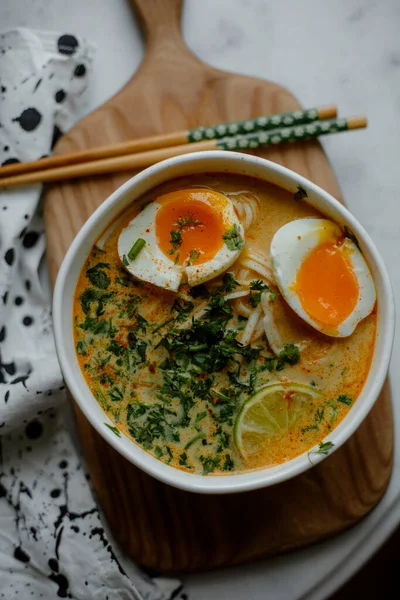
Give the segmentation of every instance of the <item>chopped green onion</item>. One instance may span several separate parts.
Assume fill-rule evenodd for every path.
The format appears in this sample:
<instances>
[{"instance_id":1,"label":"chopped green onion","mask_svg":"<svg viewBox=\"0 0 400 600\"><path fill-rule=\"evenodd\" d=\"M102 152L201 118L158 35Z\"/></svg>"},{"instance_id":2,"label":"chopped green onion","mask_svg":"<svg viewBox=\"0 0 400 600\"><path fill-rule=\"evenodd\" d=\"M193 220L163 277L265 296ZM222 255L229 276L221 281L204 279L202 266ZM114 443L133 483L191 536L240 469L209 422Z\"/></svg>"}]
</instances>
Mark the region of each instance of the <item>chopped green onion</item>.
<instances>
[{"instance_id":1,"label":"chopped green onion","mask_svg":"<svg viewBox=\"0 0 400 600\"><path fill-rule=\"evenodd\" d=\"M195 344L193 345L189 345L188 347L188 351L191 352L197 352L209 349L207 344Z\"/></svg>"},{"instance_id":2,"label":"chopped green onion","mask_svg":"<svg viewBox=\"0 0 400 600\"><path fill-rule=\"evenodd\" d=\"M131 261L136 259L140 252L146 244L145 240L141 238L138 238L128 253L128 257Z\"/></svg>"}]
</instances>

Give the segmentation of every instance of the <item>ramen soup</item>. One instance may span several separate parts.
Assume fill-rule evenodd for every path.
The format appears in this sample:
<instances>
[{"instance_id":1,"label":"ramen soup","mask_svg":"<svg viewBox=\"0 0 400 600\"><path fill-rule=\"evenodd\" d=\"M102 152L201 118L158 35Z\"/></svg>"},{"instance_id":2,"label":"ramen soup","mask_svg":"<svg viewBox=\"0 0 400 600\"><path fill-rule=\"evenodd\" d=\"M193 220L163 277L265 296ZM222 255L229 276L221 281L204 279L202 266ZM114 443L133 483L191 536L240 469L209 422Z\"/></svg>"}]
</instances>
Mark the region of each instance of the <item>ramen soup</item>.
<instances>
[{"instance_id":1,"label":"ramen soup","mask_svg":"<svg viewBox=\"0 0 400 600\"><path fill-rule=\"evenodd\" d=\"M299 187L294 194L255 179L224 174L201 174L170 181L133 203L107 229L93 247L80 274L75 293L73 323L77 356L84 377L93 395L111 421L104 424L118 436L125 435L163 463L196 474L233 474L283 463L307 451L326 454L334 444L325 439L351 409L361 391L369 371L376 335L376 295L372 277L353 233L325 217L307 203L307 192Z\"/></svg>"}]
</instances>

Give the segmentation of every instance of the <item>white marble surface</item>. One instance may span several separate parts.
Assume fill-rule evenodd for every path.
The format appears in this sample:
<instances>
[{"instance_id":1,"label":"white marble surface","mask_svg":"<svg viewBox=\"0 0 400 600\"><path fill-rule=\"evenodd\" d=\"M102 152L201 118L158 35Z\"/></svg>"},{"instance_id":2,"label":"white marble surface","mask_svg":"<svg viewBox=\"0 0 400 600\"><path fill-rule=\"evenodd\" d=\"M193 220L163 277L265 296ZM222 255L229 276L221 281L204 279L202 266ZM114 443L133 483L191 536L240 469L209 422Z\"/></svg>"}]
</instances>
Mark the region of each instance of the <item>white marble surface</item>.
<instances>
[{"instance_id":1,"label":"white marble surface","mask_svg":"<svg viewBox=\"0 0 400 600\"><path fill-rule=\"evenodd\" d=\"M201 58L218 67L273 80L287 87L296 94L304 106L336 102L344 115L367 113L369 120L369 130L325 138L323 143L336 173L348 205L371 234L386 261L397 298L400 294L399 185L400 129L398 123L400 108L400 3L396 0L301 0L186 0L183 21L184 36L188 44ZM185 578L192 600L229 599L315 600L325 598L375 550L400 520L400 460L396 452L395 468L389 489L384 499L370 516L350 531L314 548L239 568ZM127 81L137 68L143 55L142 39L127 0L0 0L0 29L19 26L79 33L95 41L99 47L89 98L88 110L93 109L112 95ZM400 356L399 334L397 334L391 370L391 378L395 402L400 394L400 371L397 366ZM396 401L394 408L397 431L400 431L400 405Z\"/></svg>"}]
</instances>

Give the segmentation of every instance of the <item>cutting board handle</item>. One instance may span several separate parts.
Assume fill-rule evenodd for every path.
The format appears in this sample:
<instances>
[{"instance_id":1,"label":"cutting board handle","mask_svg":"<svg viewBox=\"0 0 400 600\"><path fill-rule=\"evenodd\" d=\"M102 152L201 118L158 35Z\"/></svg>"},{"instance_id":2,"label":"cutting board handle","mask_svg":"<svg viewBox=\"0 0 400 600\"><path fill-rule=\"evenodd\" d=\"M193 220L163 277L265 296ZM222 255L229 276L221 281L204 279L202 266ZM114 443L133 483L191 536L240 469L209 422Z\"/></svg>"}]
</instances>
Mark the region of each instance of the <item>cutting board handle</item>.
<instances>
[{"instance_id":1,"label":"cutting board handle","mask_svg":"<svg viewBox=\"0 0 400 600\"><path fill-rule=\"evenodd\" d=\"M181 28L181 19L183 0L130 0L134 8L143 29L147 44L150 46L160 44L167 40L169 45L174 41L182 45Z\"/></svg>"}]
</instances>

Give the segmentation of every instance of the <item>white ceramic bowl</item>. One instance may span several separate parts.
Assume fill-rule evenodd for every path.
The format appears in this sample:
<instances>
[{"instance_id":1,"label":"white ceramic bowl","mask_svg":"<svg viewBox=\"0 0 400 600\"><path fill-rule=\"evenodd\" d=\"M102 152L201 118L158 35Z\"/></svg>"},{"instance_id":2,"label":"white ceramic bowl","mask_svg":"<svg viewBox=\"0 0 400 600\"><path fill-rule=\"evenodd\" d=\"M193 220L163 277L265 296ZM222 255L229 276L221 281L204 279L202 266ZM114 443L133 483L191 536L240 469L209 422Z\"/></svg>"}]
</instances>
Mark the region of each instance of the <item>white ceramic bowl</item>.
<instances>
[{"instance_id":1,"label":"white ceramic bowl","mask_svg":"<svg viewBox=\"0 0 400 600\"><path fill-rule=\"evenodd\" d=\"M394 335L394 305L392 291L387 271L375 246L366 232L350 212L329 194L301 176L275 163L249 155L222 151L214 151L188 154L170 159L152 166L131 179L113 193L92 215L75 238L61 266L54 291L53 312L56 349L66 383L77 403L87 418L104 439L127 459L154 477L175 487L199 493L228 493L245 491L272 485L295 476L312 467L307 452L283 464L243 474L206 476L191 474L169 466L155 458L125 436L117 437L104 423L112 424L91 393L80 370L75 353L72 324L73 296L78 276L95 241L112 219L126 207L149 190L171 179L185 175L206 172L223 172L248 175L269 182L294 193L299 185L307 191L309 203L326 215L341 224L345 224L355 233L374 276L378 298L378 326L376 346L369 376L359 397L345 418L325 440L334 443L333 451L340 447L357 429L376 401L387 374ZM313 464L319 462L324 456L312 454Z\"/></svg>"}]
</instances>

